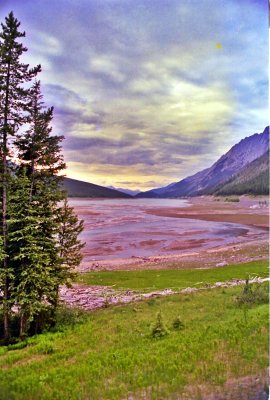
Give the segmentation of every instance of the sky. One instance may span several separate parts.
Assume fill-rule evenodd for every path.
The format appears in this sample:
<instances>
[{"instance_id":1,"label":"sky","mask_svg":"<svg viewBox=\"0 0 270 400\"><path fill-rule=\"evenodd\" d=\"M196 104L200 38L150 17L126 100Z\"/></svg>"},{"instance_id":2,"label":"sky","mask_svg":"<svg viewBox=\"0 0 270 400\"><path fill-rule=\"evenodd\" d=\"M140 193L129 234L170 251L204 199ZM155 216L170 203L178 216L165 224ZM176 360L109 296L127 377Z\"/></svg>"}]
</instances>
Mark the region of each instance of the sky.
<instances>
[{"instance_id":1,"label":"sky","mask_svg":"<svg viewBox=\"0 0 270 400\"><path fill-rule=\"evenodd\" d=\"M263 131L268 122L268 21L267 0L30 0L0 0L0 20L4 21L5 16L12 10L21 23L21 29L26 31L24 42L29 49L23 59L32 66L41 63L43 72L39 75L46 105L54 107L53 133L65 136L63 151L67 165L66 176L106 186L145 190L176 182L209 166L244 137Z\"/></svg>"}]
</instances>

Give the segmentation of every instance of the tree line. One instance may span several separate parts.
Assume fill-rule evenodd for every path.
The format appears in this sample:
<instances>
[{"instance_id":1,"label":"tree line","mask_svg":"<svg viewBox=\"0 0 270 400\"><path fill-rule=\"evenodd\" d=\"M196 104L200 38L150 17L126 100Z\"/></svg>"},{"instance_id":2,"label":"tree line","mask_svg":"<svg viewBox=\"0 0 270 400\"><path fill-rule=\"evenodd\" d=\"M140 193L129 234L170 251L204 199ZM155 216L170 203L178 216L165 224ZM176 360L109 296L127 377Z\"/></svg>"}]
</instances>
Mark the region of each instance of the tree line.
<instances>
[{"instance_id":1,"label":"tree line","mask_svg":"<svg viewBox=\"0 0 270 400\"><path fill-rule=\"evenodd\" d=\"M37 77L41 70L40 64L32 68L28 64L22 63L22 56L27 50L22 41L25 36L25 32L20 31L20 23L11 11L1 24L0 41L0 210L0 330L2 343L8 343L14 335L24 339L30 332L38 333L46 323L51 325L55 324L55 314L59 303L58 294L60 285L69 283L74 275L74 268L80 263L83 244L77 237L83 229L83 221L79 221L67 201L67 195L62 188L63 176L65 165L61 150L61 143L65 137L52 134L53 107L45 107L41 90L41 84ZM14 317L17 323L14 329Z\"/></svg>"}]
</instances>

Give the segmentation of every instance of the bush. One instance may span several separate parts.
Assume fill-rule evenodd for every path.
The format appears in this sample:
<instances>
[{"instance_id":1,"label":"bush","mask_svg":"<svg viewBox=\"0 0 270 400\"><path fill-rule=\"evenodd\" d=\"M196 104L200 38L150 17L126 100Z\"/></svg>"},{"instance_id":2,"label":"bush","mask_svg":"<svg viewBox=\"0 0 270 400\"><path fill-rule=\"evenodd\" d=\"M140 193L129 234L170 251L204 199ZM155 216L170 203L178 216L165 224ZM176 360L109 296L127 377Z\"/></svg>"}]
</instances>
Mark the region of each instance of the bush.
<instances>
[{"instance_id":1,"label":"bush","mask_svg":"<svg viewBox=\"0 0 270 400\"><path fill-rule=\"evenodd\" d=\"M73 327L79 323L83 323L86 317L86 313L82 309L76 308L72 308L61 306L56 310L55 319L55 325L51 331L61 331L67 327Z\"/></svg>"},{"instance_id":2,"label":"bush","mask_svg":"<svg viewBox=\"0 0 270 400\"><path fill-rule=\"evenodd\" d=\"M158 312L156 317L156 321L153 325L151 331L151 336L154 338L161 338L167 335L168 335L169 332L165 325L164 325L162 316L161 312Z\"/></svg>"},{"instance_id":3,"label":"bush","mask_svg":"<svg viewBox=\"0 0 270 400\"><path fill-rule=\"evenodd\" d=\"M19 341L13 344L9 344L7 347L8 351L13 350L17 350L22 349L26 347L27 347L28 343L27 341Z\"/></svg>"},{"instance_id":4,"label":"bush","mask_svg":"<svg viewBox=\"0 0 270 400\"><path fill-rule=\"evenodd\" d=\"M173 322L172 325L173 329L177 330L181 330L184 329L184 325L180 318L180 316L177 316Z\"/></svg>"},{"instance_id":5,"label":"bush","mask_svg":"<svg viewBox=\"0 0 270 400\"><path fill-rule=\"evenodd\" d=\"M236 302L238 306L249 307L250 307L256 304L263 304L268 303L269 299L269 295L268 284L266 283L261 283L251 284L249 283L249 279L246 279L246 282L241 294L236 298Z\"/></svg>"}]
</instances>

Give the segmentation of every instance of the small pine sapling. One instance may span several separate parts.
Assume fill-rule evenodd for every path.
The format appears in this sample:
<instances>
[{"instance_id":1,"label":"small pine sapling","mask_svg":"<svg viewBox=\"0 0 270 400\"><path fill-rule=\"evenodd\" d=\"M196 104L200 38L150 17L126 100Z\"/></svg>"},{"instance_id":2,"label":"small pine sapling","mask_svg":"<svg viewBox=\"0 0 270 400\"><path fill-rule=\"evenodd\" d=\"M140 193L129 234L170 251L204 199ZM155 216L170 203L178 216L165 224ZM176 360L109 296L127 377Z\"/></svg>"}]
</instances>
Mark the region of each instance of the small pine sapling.
<instances>
[{"instance_id":1,"label":"small pine sapling","mask_svg":"<svg viewBox=\"0 0 270 400\"><path fill-rule=\"evenodd\" d=\"M169 330L166 327L163 321L163 319L161 311L157 312L156 321L153 325L151 331L151 336L154 338L161 338L169 334Z\"/></svg>"},{"instance_id":2,"label":"small pine sapling","mask_svg":"<svg viewBox=\"0 0 270 400\"><path fill-rule=\"evenodd\" d=\"M184 325L182 321L181 320L180 316L177 316L174 320L172 324L172 326L174 330L180 330L184 329Z\"/></svg>"}]
</instances>

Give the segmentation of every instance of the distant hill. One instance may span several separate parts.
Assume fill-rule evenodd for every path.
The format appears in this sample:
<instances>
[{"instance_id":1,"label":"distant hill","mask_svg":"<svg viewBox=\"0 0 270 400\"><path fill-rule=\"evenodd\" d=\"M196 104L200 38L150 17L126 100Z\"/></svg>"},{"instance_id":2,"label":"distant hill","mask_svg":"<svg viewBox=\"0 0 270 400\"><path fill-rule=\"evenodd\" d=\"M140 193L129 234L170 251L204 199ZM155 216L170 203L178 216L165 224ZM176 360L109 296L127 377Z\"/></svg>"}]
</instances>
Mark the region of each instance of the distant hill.
<instances>
[{"instance_id":1,"label":"distant hill","mask_svg":"<svg viewBox=\"0 0 270 400\"><path fill-rule=\"evenodd\" d=\"M176 183L160 188L155 189L145 192L140 193L135 197L161 197L168 198L200 195L209 193L220 184L225 182L247 165L264 154L269 148L269 127L266 127L262 134L257 133L242 140L231 148L228 152L218 159L211 167L199 172Z\"/></svg>"},{"instance_id":2,"label":"distant hill","mask_svg":"<svg viewBox=\"0 0 270 400\"><path fill-rule=\"evenodd\" d=\"M90 183L77 180L65 177L64 180L63 187L67 192L69 197L75 197L104 198L131 198L132 196L122 192L112 189Z\"/></svg>"},{"instance_id":3,"label":"distant hill","mask_svg":"<svg viewBox=\"0 0 270 400\"><path fill-rule=\"evenodd\" d=\"M243 194L264 195L269 195L269 149L267 152L250 163L240 170L240 172L232 176L229 180L215 188L212 194L221 195L239 195Z\"/></svg>"}]
</instances>

